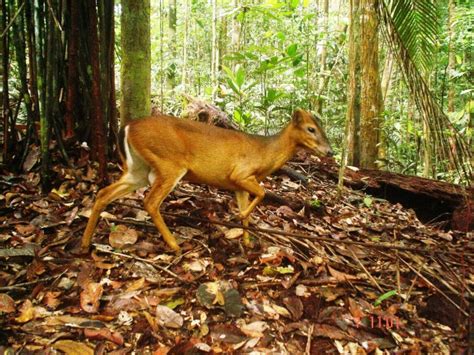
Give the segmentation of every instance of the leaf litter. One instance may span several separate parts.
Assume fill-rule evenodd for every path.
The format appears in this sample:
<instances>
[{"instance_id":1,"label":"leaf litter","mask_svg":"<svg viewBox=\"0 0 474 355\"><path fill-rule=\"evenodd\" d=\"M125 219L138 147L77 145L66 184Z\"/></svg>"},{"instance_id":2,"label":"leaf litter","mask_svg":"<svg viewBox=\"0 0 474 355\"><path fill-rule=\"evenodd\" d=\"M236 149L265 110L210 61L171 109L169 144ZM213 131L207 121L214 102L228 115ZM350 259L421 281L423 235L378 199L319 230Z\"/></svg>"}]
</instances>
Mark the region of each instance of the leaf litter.
<instances>
[{"instance_id":1,"label":"leaf litter","mask_svg":"<svg viewBox=\"0 0 474 355\"><path fill-rule=\"evenodd\" d=\"M95 170L90 167L77 170L55 166L58 185L44 196L39 193L39 175L32 170L22 176L0 175L0 201L0 349L24 353L42 353L55 350L66 354L109 353L191 354L200 353L306 354L387 352L440 353L460 352L468 348L468 305L474 291L472 234L441 230L421 224L413 211L347 188L338 198L335 183L317 169L317 161L304 159L289 165L311 179L306 185L285 175L273 175L264 182L265 188L289 203L285 204L268 201L259 205L251 216L251 234L256 247L247 250L241 243L242 231L235 216L237 209L231 193L204 186L181 183L162 205L163 214L182 247L182 255L176 256L168 249L143 209L142 202L145 191L141 190L111 205L102 217L94 236L95 249L87 256L75 256L70 252L79 241L98 188L94 183ZM378 249L373 243L387 245Z\"/></svg>"}]
</instances>

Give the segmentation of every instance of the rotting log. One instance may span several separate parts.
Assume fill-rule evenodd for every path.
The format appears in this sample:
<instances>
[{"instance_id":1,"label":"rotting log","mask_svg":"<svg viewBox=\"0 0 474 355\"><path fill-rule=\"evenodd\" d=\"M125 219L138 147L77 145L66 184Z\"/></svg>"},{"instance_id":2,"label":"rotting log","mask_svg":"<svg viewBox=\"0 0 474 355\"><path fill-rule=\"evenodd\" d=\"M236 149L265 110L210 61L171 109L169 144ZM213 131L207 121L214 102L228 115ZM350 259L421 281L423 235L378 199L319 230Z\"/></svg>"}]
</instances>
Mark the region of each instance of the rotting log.
<instances>
[{"instance_id":1,"label":"rotting log","mask_svg":"<svg viewBox=\"0 0 474 355\"><path fill-rule=\"evenodd\" d=\"M216 106L185 94L183 94L183 98L187 101L187 107L183 110L182 117L185 118L202 122L224 128L237 130L235 129L239 129L238 124L231 120L226 113Z\"/></svg>"},{"instance_id":2,"label":"rotting log","mask_svg":"<svg viewBox=\"0 0 474 355\"><path fill-rule=\"evenodd\" d=\"M462 186L441 181L433 180L415 176L410 176L391 172L369 169L358 169L349 167L344 174L344 185L352 188L361 190L373 196L385 199L393 203L400 203L406 208L410 208L414 210L418 217L423 223L436 224L445 228L467 232L474 230L474 219L473 215L474 205L474 188ZM328 177L337 181L339 166L333 161L323 159L318 169Z\"/></svg>"}]
</instances>

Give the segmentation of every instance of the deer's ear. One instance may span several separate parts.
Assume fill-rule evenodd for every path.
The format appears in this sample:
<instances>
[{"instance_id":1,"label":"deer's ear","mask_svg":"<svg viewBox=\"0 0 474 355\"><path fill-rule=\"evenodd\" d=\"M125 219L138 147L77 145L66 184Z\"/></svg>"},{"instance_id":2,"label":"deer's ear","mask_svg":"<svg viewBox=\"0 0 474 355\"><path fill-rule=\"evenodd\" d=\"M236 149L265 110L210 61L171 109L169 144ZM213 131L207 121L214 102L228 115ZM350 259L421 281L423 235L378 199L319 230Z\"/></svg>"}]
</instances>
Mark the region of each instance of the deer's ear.
<instances>
[{"instance_id":1,"label":"deer's ear","mask_svg":"<svg viewBox=\"0 0 474 355\"><path fill-rule=\"evenodd\" d=\"M304 116L303 110L302 110L298 108L293 112L292 119L293 124L298 125L300 125L303 121L303 114Z\"/></svg>"}]
</instances>

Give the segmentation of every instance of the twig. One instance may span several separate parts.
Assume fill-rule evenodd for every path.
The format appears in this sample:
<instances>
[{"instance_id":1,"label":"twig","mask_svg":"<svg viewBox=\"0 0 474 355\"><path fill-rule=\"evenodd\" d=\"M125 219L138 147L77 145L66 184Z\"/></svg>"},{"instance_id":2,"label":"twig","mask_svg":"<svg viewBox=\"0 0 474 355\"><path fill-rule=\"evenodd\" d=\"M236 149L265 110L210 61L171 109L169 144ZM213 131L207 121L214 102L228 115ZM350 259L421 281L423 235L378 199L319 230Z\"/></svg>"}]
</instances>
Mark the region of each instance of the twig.
<instances>
[{"instance_id":1,"label":"twig","mask_svg":"<svg viewBox=\"0 0 474 355\"><path fill-rule=\"evenodd\" d=\"M94 244L99 251L102 252L130 259L132 259L144 262L149 264L167 273L171 276L177 279L182 282L186 282L178 276L178 275L164 267L150 260L126 254L112 251L107 248L104 248L97 244Z\"/></svg>"},{"instance_id":2,"label":"twig","mask_svg":"<svg viewBox=\"0 0 474 355\"><path fill-rule=\"evenodd\" d=\"M45 278L27 282L20 283L13 285L8 286L0 287L0 292L5 292L12 291L20 289L20 290L26 288L26 287L35 285L39 283L45 282L57 279L64 275L66 271L63 271L61 274L54 276L47 277Z\"/></svg>"},{"instance_id":3,"label":"twig","mask_svg":"<svg viewBox=\"0 0 474 355\"><path fill-rule=\"evenodd\" d=\"M417 270L402 258L399 259L416 274L428 284L432 287L438 292L448 301L467 317L469 317L469 314L459 306L459 305L449 298L449 296L447 295L430 281L425 277ZM423 266L422 264L420 269L424 269L424 264Z\"/></svg>"},{"instance_id":4,"label":"twig","mask_svg":"<svg viewBox=\"0 0 474 355\"><path fill-rule=\"evenodd\" d=\"M305 351L305 355L310 355L311 353L311 348L312 334L314 330L314 325L315 324L311 323L308 328L307 331L307 341Z\"/></svg>"},{"instance_id":5,"label":"twig","mask_svg":"<svg viewBox=\"0 0 474 355\"><path fill-rule=\"evenodd\" d=\"M354 258L366 274L369 278L379 290L379 291L383 293L384 291L380 286L373 276L371 274L361 262L360 260L351 248L349 248L349 250L352 254Z\"/></svg>"},{"instance_id":6,"label":"twig","mask_svg":"<svg viewBox=\"0 0 474 355\"><path fill-rule=\"evenodd\" d=\"M6 34L9 29L13 24L19 14L22 10L25 4L25 1L23 1L23 2L13 17L10 22L4 30L1 35L0 38L3 38Z\"/></svg>"}]
</instances>

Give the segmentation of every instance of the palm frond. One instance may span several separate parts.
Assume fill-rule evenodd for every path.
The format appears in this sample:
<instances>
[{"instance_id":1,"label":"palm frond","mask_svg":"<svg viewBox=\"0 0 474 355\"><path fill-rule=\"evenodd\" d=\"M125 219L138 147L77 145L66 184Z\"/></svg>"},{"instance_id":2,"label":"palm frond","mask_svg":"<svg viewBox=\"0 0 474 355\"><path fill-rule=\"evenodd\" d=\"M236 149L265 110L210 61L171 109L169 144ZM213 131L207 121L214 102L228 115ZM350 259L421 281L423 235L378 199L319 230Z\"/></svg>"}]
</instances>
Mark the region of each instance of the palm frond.
<instances>
[{"instance_id":1,"label":"palm frond","mask_svg":"<svg viewBox=\"0 0 474 355\"><path fill-rule=\"evenodd\" d=\"M402 35L398 31L403 29L396 25L390 8L386 5L384 1L380 0L377 7L379 19L383 26L381 26L382 32L392 52L396 55L407 86L421 114L422 118L429 130L436 155L440 162L444 161L453 163L459 173L469 185L473 177L474 169L471 163L472 155L464 137L457 131L434 97L425 81L423 76L417 67L409 49L411 42L402 39ZM413 21L409 19L405 20L398 18L398 23ZM400 12L395 12L398 16L402 16ZM401 0L400 2L409 2L409 0ZM397 2L393 1L394 5L397 6Z\"/></svg>"},{"instance_id":2,"label":"palm frond","mask_svg":"<svg viewBox=\"0 0 474 355\"><path fill-rule=\"evenodd\" d=\"M440 21L440 13L439 2L431 0L388 0L386 3L394 25L403 43L414 63L420 70L427 72L432 64L441 28Z\"/></svg>"}]
</instances>

